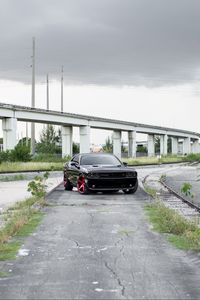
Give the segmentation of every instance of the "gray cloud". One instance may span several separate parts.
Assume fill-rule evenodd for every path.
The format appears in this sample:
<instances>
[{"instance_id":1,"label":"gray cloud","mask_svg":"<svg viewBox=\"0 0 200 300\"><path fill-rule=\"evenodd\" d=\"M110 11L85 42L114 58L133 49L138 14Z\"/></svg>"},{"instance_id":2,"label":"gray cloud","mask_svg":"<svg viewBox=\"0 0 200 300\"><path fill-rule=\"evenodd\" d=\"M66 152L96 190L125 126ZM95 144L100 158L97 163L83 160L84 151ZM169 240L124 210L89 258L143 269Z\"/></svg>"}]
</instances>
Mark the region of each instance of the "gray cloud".
<instances>
[{"instance_id":1,"label":"gray cloud","mask_svg":"<svg viewBox=\"0 0 200 300\"><path fill-rule=\"evenodd\" d=\"M149 85L173 84L198 79L200 67L200 1L196 0L58 0L0 0L0 78L22 81L28 83L31 79L30 60L31 52L31 42L32 36L36 36L36 68L38 81L42 81L46 73L50 73L51 77L58 78L61 64L65 69L65 80L72 83L89 84L87 83L119 85L136 85L140 84Z\"/></svg>"}]
</instances>

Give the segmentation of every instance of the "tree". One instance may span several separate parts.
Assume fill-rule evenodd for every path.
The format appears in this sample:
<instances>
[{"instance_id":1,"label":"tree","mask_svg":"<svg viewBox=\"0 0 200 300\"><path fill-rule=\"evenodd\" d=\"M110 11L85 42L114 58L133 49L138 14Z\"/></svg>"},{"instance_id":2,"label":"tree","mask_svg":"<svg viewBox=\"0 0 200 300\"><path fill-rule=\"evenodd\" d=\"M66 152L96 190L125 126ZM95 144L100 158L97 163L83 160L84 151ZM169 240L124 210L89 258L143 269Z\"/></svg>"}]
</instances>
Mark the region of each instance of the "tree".
<instances>
[{"instance_id":1,"label":"tree","mask_svg":"<svg viewBox=\"0 0 200 300\"><path fill-rule=\"evenodd\" d=\"M108 136L105 142L105 146L104 144L103 149L105 152L112 153L113 151L113 142L112 142L110 137Z\"/></svg>"},{"instance_id":2,"label":"tree","mask_svg":"<svg viewBox=\"0 0 200 300\"><path fill-rule=\"evenodd\" d=\"M28 138L28 139L25 137L24 137L18 141L18 145L24 145L28 147L30 150L31 146L31 138Z\"/></svg>"},{"instance_id":3,"label":"tree","mask_svg":"<svg viewBox=\"0 0 200 300\"><path fill-rule=\"evenodd\" d=\"M147 153L147 147L142 145L138 145L137 148L137 152L142 153Z\"/></svg>"},{"instance_id":4,"label":"tree","mask_svg":"<svg viewBox=\"0 0 200 300\"><path fill-rule=\"evenodd\" d=\"M80 144L76 143L73 142L73 154L78 154L80 151Z\"/></svg>"},{"instance_id":5,"label":"tree","mask_svg":"<svg viewBox=\"0 0 200 300\"><path fill-rule=\"evenodd\" d=\"M40 142L36 144L36 149L38 153L46 153L53 154L58 153L60 152L60 148L57 145L58 140L58 136L56 133L55 127L54 126L50 124L42 130L42 132L40 136Z\"/></svg>"}]
</instances>

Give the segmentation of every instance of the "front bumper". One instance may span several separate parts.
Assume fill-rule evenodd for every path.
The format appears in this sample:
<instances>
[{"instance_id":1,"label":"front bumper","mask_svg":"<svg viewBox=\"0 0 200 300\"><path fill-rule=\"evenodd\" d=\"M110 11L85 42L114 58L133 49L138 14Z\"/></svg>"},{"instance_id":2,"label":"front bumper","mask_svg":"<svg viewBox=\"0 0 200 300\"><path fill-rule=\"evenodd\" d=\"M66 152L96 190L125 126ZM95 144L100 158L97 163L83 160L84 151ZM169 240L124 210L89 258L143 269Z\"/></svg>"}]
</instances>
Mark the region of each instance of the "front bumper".
<instances>
[{"instance_id":1,"label":"front bumper","mask_svg":"<svg viewBox=\"0 0 200 300\"><path fill-rule=\"evenodd\" d=\"M137 177L133 178L117 178L111 179L113 178L99 179L87 179L87 185L88 189L95 191L96 190L100 191L103 190L115 190L126 189L130 189L134 188L137 182Z\"/></svg>"}]
</instances>

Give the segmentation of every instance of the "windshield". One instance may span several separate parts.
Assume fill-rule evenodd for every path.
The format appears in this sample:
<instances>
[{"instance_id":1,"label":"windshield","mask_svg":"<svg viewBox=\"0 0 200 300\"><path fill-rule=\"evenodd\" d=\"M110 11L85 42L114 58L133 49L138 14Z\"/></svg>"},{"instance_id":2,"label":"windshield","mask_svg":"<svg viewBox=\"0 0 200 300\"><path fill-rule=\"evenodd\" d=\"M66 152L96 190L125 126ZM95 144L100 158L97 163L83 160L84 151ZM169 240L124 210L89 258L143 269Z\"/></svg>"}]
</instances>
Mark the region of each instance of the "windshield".
<instances>
[{"instance_id":1,"label":"windshield","mask_svg":"<svg viewBox=\"0 0 200 300\"><path fill-rule=\"evenodd\" d=\"M100 155L85 155L81 157L81 165L112 165L116 166L117 165L121 165L121 163L116 157L111 155L107 155L103 154L104 155L98 154Z\"/></svg>"}]
</instances>

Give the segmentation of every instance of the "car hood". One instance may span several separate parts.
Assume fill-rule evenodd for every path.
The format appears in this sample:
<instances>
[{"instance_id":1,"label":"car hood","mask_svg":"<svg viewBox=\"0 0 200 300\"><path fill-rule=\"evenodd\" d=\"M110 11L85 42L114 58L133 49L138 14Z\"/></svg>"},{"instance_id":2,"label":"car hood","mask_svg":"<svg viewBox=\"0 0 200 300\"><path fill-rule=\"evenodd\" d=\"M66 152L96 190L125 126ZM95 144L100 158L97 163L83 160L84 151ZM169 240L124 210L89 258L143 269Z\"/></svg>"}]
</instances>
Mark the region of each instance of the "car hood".
<instances>
[{"instance_id":1,"label":"car hood","mask_svg":"<svg viewBox=\"0 0 200 300\"><path fill-rule=\"evenodd\" d=\"M131 167L127 167L123 166L122 167L114 166L103 165L95 166L83 165L80 167L88 171L89 172L128 172L135 171L135 169Z\"/></svg>"}]
</instances>

